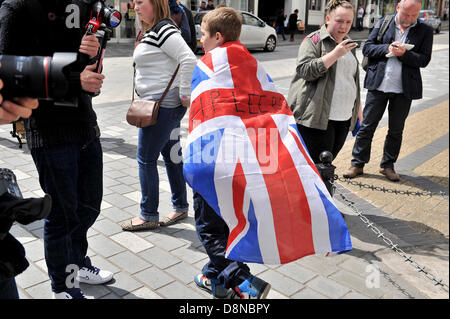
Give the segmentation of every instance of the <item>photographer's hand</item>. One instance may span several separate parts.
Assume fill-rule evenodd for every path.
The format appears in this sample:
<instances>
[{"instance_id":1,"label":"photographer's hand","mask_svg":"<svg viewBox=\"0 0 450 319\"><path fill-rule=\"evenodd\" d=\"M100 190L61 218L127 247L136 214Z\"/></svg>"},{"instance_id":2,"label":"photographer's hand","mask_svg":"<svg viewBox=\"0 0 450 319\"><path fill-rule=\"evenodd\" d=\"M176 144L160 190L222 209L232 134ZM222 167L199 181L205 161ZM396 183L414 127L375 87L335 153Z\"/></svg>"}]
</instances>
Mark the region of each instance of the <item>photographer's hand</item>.
<instances>
[{"instance_id":1,"label":"photographer's hand","mask_svg":"<svg viewBox=\"0 0 450 319\"><path fill-rule=\"evenodd\" d=\"M38 100L29 98L14 98L14 103L10 101L4 101L2 96L0 93L0 124L7 124L17 120L21 117L24 118L28 118L31 114L33 109L37 108L38 104ZM3 83L0 79L0 90L3 86Z\"/></svg>"},{"instance_id":2,"label":"photographer's hand","mask_svg":"<svg viewBox=\"0 0 450 319\"><path fill-rule=\"evenodd\" d=\"M100 43L95 35L84 35L82 39L80 47L79 52L86 54L91 58L94 58L97 54L100 47Z\"/></svg>"},{"instance_id":3,"label":"photographer's hand","mask_svg":"<svg viewBox=\"0 0 450 319\"><path fill-rule=\"evenodd\" d=\"M94 72L95 69L97 65L97 63L95 64L86 66L86 67L80 76L81 84L82 88L84 91L94 93L99 92L102 86L103 80L105 77L104 75Z\"/></svg>"}]
</instances>

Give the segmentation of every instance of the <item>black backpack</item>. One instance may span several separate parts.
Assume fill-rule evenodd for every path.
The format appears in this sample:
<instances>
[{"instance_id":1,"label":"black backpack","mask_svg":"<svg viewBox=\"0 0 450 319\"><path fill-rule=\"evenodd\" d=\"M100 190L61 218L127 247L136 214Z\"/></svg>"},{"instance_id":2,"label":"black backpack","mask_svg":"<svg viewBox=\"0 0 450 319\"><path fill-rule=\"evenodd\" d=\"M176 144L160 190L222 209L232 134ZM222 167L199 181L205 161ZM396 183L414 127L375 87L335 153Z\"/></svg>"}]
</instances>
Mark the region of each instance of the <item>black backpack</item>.
<instances>
[{"instance_id":1,"label":"black backpack","mask_svg":"<svg viewBox=\"0 0 450 319\"><path fill-rule=\"evenodd\" d=\"M389 15L385 17L378 31L377 38L377 42L381 43L384 34L388 28L391 21L394 17L394 15ZM362 61L361 64L362 67L364 71L367 71L367 69L369 62L369 58L366 56L364 56Z\"/></svg>"}]
</instances>

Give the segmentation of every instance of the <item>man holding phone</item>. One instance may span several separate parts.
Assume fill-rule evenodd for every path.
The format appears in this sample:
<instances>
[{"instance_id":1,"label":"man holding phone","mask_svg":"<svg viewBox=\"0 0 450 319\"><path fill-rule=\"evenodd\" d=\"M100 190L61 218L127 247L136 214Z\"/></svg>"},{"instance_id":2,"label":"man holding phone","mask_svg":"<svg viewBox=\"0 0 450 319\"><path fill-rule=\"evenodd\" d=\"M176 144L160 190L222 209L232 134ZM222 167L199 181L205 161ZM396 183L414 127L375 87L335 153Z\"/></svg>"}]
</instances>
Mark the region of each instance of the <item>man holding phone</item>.
<instances>
[{"instance_id":1,"label":"man holding phone","mask_svg":"<svg viewBox=\"0 0 450 319\"><path fill-rule=\"evenodd\" d=\"M352 153L353 157L350 167L343 177L352 178L363 174L363 166L369 162L372 139L379 122L382 117L387 106L389 113L389 127L384 146L383 155L380 165L380 173L386 176L391 181L400 181L399 175L394 171L394 164L397 160L401 148L403 128L410 109L412 99L422 99L422 82L420 72L420 68L427 66L431 59L433 39L433 31L432 27L423 22L418 18L422 3L421 0L401 0L397 6L397 13L391 21L380 43L376 39L384 19L380 20L370 35L363 48L363 53L369 60L364 85L368 90L361 128L357 135ZM405 49L408 44L412 50Z\"/></svg>"}]
</instances>

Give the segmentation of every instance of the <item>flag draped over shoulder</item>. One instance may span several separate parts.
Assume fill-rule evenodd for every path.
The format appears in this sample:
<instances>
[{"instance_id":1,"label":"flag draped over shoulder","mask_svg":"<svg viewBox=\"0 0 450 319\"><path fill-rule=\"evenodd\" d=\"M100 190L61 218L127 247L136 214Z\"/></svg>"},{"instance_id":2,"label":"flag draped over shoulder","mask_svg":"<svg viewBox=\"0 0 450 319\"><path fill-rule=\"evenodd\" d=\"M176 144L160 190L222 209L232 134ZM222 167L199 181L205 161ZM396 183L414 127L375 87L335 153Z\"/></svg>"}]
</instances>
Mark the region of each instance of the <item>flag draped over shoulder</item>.
<instances>
[{"instance_id":1,"label":"flag draped over shoulder","mask_svg":"<svg viewBox=\"0 0 450 319\"><path fill-rule=\"evenodd\" d=\"M230 231L226 254L227 258L238 261L271 264L284 264L312 254L322 254L352 250L348 228L342 216L336 207L309 155L284 96L277 91L272 80L259 63L240 42L230 42L207 53L198 63L192 75L191 94L191 104L189 116L189 133L184 153L184 175L188 184L203 197L228 226Z\"/></svg>"}]
</instances>

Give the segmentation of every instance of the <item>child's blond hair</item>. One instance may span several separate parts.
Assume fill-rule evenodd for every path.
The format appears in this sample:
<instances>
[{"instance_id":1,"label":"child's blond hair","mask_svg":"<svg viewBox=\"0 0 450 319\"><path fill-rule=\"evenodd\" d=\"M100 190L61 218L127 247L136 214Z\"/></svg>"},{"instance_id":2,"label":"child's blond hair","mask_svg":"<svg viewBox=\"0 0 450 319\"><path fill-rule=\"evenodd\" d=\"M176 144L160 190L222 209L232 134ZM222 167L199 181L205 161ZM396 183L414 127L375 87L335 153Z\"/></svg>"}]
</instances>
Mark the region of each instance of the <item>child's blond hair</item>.
<instances>
[{"instance_id":1,"label":"child's blond hair","mask_svg":"<svg viewBox=\"0 0 450 319\"><path fill-rule=\"evenodd\" d=\"M238 41L240 36L242 25L242 16L235 9L228 7L220 7L222 8L217 8L207 13L202 19L202 23L205 23L205 28L211 36L219 32L224 38L225 42L234 41Z\"/></svg>"}]
</instances>

